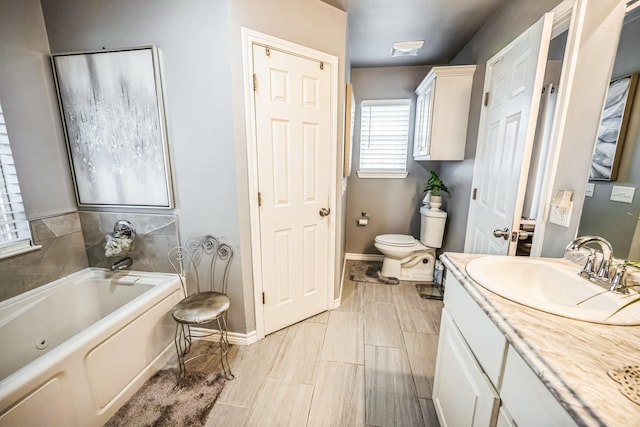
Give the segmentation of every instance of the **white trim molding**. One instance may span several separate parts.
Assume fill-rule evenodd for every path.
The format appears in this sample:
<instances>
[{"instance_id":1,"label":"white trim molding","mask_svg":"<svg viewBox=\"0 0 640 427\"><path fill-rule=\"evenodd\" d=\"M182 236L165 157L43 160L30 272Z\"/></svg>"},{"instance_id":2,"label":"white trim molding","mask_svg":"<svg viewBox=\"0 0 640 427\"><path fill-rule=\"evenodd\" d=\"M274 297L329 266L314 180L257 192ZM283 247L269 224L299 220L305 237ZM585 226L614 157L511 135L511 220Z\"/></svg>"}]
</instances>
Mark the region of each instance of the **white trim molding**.
<instances>
[{"instance_id":1,"label":"white trim molding","mask_svg":"<svg viewBox=\"0 0 640 427\"><path fill-rule=\"evenodd\" d=\"M380 254L367 254L349 253L345 253L345 260L371 261L383 261L384 257L384 255Z\"/></svg>"},{"instance_id":2,"label":"white trim molding","mask_svg":"<svg viewBox=\"0 0 640 427\"><path fill-rule=\"evenodd\" d=\"M362 179L405 179L408 175L408 171L398 171L376 172L359 171L357 173L358 177Z\"/></svg>"},{"instance_id":3,"label":"white trim molding","mask_svg":"<svg viewBox=\"0 0 640 427\"><path fill-rule=\"evenodd\" d=\"M255 330L244 334L233 332L228 332L227 334L230 345L249 345L258 341L256 332ZM195 334L194 338L214 342L219 341L220 335L218 330L198 327L192 327L191 329Z\"/></svg>"}]
</instances>

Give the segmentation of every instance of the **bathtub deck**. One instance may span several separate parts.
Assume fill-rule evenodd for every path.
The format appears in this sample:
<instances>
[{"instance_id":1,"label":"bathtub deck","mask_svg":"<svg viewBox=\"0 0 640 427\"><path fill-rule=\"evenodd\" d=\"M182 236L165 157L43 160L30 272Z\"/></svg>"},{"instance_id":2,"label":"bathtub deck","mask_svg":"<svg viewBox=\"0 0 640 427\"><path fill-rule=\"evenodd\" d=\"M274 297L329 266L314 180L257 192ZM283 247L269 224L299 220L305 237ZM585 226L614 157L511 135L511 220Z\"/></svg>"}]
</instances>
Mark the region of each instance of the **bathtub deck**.
<instances>
[{"instance_id":1,"label":"bathtub deck","mask_svg":"<svg viewBox=\"0 0 640 427\"><path fill-rule=\"evenodd\" d=\"M403 281L398 287L350 281L347 277L344 283L342 306L338 309L326 312L268 336L259 342L249 346L233 346L230 361L236 380L228 382L211 412L207 426L308 425L388 426L393 425L438 426L431 395L442 301L420 299L413 283ZM191 369L220 370L218 359L202 360L193 362Z\"/></svg>"}]
</instances>

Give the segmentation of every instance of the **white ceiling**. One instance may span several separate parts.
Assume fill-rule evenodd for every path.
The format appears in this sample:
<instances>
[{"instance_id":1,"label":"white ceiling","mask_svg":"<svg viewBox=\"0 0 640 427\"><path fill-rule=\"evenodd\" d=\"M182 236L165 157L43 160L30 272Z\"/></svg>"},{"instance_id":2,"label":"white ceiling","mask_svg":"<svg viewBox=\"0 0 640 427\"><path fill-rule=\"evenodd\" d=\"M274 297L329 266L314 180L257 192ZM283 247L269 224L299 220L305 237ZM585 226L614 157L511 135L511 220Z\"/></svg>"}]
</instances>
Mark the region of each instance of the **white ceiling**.
<instances>
[{"instance_id":1,"label":"white ceiling","mask_svg":"<svg viewBox=\"0 0 640 427\"><path fill-rule=\"evenodd\" d=\"M369 67L415 65L432 65L448 63L480 28L499 6L509 0L322 0L335 7L348 12L348 34L352 68ZM424 39L425 43L417 57L390 57L391 44L396 41L411 41Z\"/></svg>"}]
</instances>

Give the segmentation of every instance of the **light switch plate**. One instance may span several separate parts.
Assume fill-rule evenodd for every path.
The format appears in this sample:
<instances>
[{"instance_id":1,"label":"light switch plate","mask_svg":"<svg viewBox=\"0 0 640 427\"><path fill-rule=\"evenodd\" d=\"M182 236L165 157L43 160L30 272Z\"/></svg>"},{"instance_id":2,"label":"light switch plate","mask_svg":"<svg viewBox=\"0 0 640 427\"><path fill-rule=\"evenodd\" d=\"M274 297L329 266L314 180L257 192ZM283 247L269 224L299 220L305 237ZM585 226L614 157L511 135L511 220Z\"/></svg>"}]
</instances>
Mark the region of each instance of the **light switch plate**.
<instances>
[{"instance_id":1,"label":"light switch plate","mask_svg":"<svg viewBox=\"0 0 640 427\"><path fill-rule=\"evenodd\" d=\"M554 205L551 205L550 213L549 222L565 227L569 228L571 214L573 205L573 202L569 202L569 207L567 208L562 207Z\"/></svg>"},{"instance_id":2,"label":"light switch plate","mask_svg":"<svg viewBox=\"0 0 640 427\"><path fill-rule=\"evenodd\" d=\"M594 193L595 185L594 183L587 183L586 188L585 196L588 197L593 197Z\"/></svg>"},{"instance_id":3,"label":"light switch plate","mask_svg":"<svg viewBox=\"0 0 640 427\"><path fill-rule=\"evenodd\" d=\"M635 191L635 187L613 186L610 199L612 201L627 203L632 203Z\"/></svg>"}]
</instances>

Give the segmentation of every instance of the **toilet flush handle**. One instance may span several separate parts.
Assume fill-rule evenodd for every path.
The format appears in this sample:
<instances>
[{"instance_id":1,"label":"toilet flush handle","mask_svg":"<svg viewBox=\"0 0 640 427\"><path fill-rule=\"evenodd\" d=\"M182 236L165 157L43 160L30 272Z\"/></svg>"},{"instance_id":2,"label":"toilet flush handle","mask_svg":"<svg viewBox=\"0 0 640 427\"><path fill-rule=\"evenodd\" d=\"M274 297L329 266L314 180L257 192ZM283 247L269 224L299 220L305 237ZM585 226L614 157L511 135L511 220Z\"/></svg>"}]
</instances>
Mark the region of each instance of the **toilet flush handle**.
<instances>
[{"instance_id":1,"label":"toilet flush handle","mask_svg":"<svg viewBox=\"0 0 640 427\"><path fill-rule=\"evenodd\" d=\"M329 209L325 208L321 208L319 211L319 215L322 217L325 217L329 215L330 213L330 207Z\"/></svg>"},{"instance_id":2,"label":"toilet flush handle","mask_svg":"<svg viewBox=\"0 0 640 427\"><path fill-rule=\"evenodd\" d=\"M509 234L509 229L505 227L503 230L501 230L497 229L493 231L493 236L498 238L502 237L503 239L508 240L509 238L510 232Z\"/></svg>"}]
</instances>

